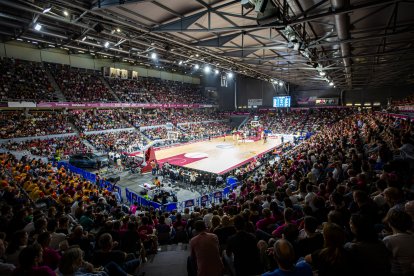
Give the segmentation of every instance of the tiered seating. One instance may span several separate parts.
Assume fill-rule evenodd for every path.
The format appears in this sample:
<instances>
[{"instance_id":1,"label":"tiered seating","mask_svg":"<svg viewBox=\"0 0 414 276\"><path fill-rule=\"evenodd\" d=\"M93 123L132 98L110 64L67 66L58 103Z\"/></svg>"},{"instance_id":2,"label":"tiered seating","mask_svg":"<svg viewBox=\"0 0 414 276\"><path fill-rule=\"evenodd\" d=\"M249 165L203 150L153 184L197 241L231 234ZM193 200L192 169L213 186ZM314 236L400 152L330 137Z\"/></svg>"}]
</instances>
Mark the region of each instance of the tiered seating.
<instances>
[{"instance_id":1,"label":"tiered seating","mask_svg":"<svg viewBox=\"0 0 414 276\"><path fill-rule=\"evenodd\" d=\"M76 68L70 67L65 65L49 64L50 69L54 76L57 83L68 101L79 102L113 102L117 100L114 97L103 83L100 77L100 72L96 71Z\"/></svg>"},{"instance_id":2,"label":"tiered seating","mask_svg":"<svg viewBox=\"0 0 414 276\"><path fill-rule=\"evenodd\" d=\"M140 112L137 110L127 110L129 111L124 111L122 114L123 118L127 121L132 125L137 128L141 126L148 126L163 125L170 121L166 116L166 112L164 112L160 110L143 110Z\"/></svg>"},{"instance_id":3,"label":"tiered seating","mask_svg":"<svg viewBox=\"0 0 414 276\"><path fill-rule=\"evenodd\" d=\"M217 120L221 120L228 119L228 117L218 112L214 111L210 109L178 109L174 110L170 110L169 113L167 110L167 115L166 115L173 124L191 122L199 122Z\"/></svg>"},{"instance_id":4,"label":"tiered seating","mask_svg":"<svg viewBox=\"0 0 414 276\"><path fill-rule=\"evenodd\" d=\"M137 102L141 103L150 102L155 102L156 100L152 98L151 94L147 91L146 91L144 87L143 82L137 80L127 79L111 78L107 78L107 80L112 89L118 97L122 102Z\"/></svg>"},{"instance_id":5,"label":"tiered seating","mask_svg":"<svg viewBox=\"0 0 414 276\"><path fill-rule=\"evenodd\" d=\"M184 135L183 133L183 138L187 140L194 140L209 137L222 135L231 131L231 127L228 124L220 122L212 122L210 123L200 123L185 125L180 126L180 127L185 133Z\"/></svg>"},{"instance_id":6,"label":"tiered seating","mask_svg":"<svg viewBox=\"0 0 414 276\"><path fill-rule=\"evenodd\" d=\"M0 112L1 131L0 138L4 139L20 137L41 136L55 134L69 133L73 132L72 128L68 125L66 116L62 114L54 112L30 112L28 117L26 118L23 112L17 111L12 111L10 112L6 111L4 112Z\"/></svg>"},{"instance_id":7,"label":"tiered seating","mask_svg":"<svg viewBox=\"0 0 414 276\"><path fill-rule=\"evenodd\" d=\"M52 101L57 100L45 70L40 63L19 60L7 58L0 58L0 101L17 100L22 101L22 100L39 102L40 101Z\"/></svg>"},{"instance_id":8,"label":"tiered seating","mask_svg":"<svg viewBox=\"0 0 414 276\"><path fill-rule=\"evenodd\" d=\"M168 130L164 127L155 127L157 128L153 128L142 130L143 135L144 134L152 140L165 139L169 138L168 137L167 132L168 134ZM174 128L172 131L176 131L178 130Z\"/></svg>"},{"instance_id":9,"label":"tiered seating","mask_svg":"<svg viewBox=\"0 0 414 276\"><path fill-rule=\"evenodd\" d=\"M414 103L414 95L409 95L411 96L408 96L400 100L396 100L392 101L392 105L397 106L413 105Z\"/></svg>"},{"instance_id":10,"label":"tiered seating","mask_svg":"<svg viewBox=\"0 0 414 276\"><path fill-rule=\"evenodd\" d=\"M122 131L120 132L116 132L100 134L86 135L85 139L89 141L97 150L105 152L115 152L119 153L128 152L138 151L142 149L145 145L146 141L140 132L136 131Z\"/></svg>"},{"instance_id":11,"label":"tiered seating","mask_svg":"<svg viewBox=\"0 0 414 276\"><path fill-rule=\"evenodd\" d=\"M74 121L76 127L83 132L88 131L95 131L111 129L127 128L131 128L132 126L122 119L120 112L115 110L98 110L95 115L93 110L79 110L75 111L71 111L71 115Z\"/></svg>"},{"instance_id":12,"label":"tiered seating","mask_svg":"<svg viewBox=\"0 0 414 276\"><path fill-rule=\"evenodd\" d=\"M140 77L138 81L143 88L143 90L150 94L157 102L162 103L181 103L185 104L196 103L205 103L206 99L202 95L200 89L195 85L184 83L172 81L163 80L156 78L142 78Z\"/></svg>"},{"instance_id":13,"label":"tiered seating","mask_svg":"<svg viewBox=\"0 0 414 276\"><path fill-rule=\"evenodd\" d=\"M84 144L79 137L75 136L70 136L72 137L56 138L41 140L37 139L25 141L17 142L9 142L3 146L9 150L20 151L24 151L28 150L32 154L38 156L43 156L48 157L51 159L55 158L62 159L68 159L69 156L76 153L83 153L91 151Z\"/></svg>"},{"instance_id":14,"label":"tiered seating","mask_svg":"<svg viewBox=\"0 0 414 276\"><path fill-rule=\"evenodd\" d=\"M105 266L118 272L108 271L109 276L136 272L139 261L129 263L125 268L127 252L132 259L157 252L158 241L168 244L190 241L191 251L190 268L193 260L199 264L207 261L212 266L198 266L198 275L210 275L213 268L219 276L223 267L222 257L230 256L236 260L248 252L245 262L223 262L228 270L242 271L254 275L277 270L273 275L288 274L312 275L312 269L323 275L412 275L414 271L412 266L414 242L412 235L413 228L414 204L411 193L414 156L392 154L393 150L412 154L412 127L410 122L373 114L354 114L333 123L296 147L288 146L271 164L263 157L256 160L255 164L263 164L256 173L246 174L256 166L235 173L241 183L228 197L210 207L195 206L193 211L187 210L160 212L151 206L132 205L126 215L111 194L100 189L76 175L37 160L18 160L8 155L0 155L0 170L9 174L2 175L0 189L1 208L0 241L8 241L6 256L1 261L10 274L15 268L12 261L15 255L27 256L28 267L17 269L13 275L22 275L29 271L42 271L42 275L52 275L57 266L61 275L73 274L73 267L78 267L83 260L93 262L88 268ZM196 235L204 231L214 234L214 249L204 260L205 248L196 241L208 235ZM51 205L47 213L29 206L16 184L21 185L34 201ZM35 251L33 245L36 239L47 249L43 251L43 262L38 264L42 250L38 247L37 254L27 254L28 250ZM104 257L110 252L119 256L119 260ZM59 256L61 250L64 258L46 258L52 254ZM184 267L187 263L187 255L179 260ZM118 250L113 252L114 241L118 242ZM54 239L47 237L46 226ZM28 219L28 213L32 218L34 228ZM15 240L20 241L19 246L13 246ZM326 116L330 114L322 112L317 116ZM250 242L238 242L241 238ZM164 252L158 252L154 260ZM56 231L56 220L59 227Z\"/></svg>"}]
</instances>

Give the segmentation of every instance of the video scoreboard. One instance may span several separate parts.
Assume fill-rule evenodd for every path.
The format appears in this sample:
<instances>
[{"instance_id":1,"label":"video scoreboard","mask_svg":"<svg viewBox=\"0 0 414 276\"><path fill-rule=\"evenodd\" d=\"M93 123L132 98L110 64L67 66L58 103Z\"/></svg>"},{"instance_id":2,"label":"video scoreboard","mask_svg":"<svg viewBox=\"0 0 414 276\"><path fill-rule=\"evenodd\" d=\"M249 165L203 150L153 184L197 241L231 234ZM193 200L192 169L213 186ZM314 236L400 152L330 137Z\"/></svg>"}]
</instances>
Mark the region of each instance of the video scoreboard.
<instances>
[{"instance_id":1,"label":"video scoreboard","mask_svg":"<svg viewBox=\"0 0 414 276\"><path fill-rule=\"evenodd\" d=\"M289 96L280 96L278 97L273 97L273 107L290 107L291 105L291 97Z\"/></svg>"}]
</instances>

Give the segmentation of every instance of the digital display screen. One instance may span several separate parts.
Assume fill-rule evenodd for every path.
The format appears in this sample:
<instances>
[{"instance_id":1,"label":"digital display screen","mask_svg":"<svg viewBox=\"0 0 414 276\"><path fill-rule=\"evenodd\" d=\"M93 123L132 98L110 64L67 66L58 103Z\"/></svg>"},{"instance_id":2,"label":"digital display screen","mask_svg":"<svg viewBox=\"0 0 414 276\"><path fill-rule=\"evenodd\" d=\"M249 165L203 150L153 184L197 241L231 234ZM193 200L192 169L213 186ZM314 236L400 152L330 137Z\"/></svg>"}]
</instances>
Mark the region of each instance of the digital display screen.
<instances>
[{"instance_id":1,"label":"digital display screen","mask_svg":"<svg viewBox=\"0 0 414 276\"><path fill-rule=\"evenodd\" d=\"M289 96L282 96L280 97L273 97L273 107L290 107L291 105L291 97Z\"/></svg>"}]
</instances>

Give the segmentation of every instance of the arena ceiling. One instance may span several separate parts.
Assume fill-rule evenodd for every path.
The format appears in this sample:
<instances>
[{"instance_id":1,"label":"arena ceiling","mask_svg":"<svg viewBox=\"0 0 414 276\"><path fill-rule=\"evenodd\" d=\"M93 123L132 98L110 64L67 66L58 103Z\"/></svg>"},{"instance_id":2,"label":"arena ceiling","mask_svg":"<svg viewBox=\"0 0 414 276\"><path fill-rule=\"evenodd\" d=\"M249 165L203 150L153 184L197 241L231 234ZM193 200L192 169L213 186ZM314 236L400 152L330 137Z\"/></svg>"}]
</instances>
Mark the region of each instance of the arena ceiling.
<instances>
[{"instance_id":1,"label":"arena ceiling","mask_svg":"<svg viewBox=\"0 0 414 276\"><path fill-rule=\"evenodd\" d=\"M180 71L189 74L199 74L204 71L194 69L195 63L202 67L206 64L223 72L231 71L269 81L276 79L293 85L311 89L323 89L332 86L341 89L361 89L401 84L414 83L414 1L390 0L267 0L261 14L255 10L255 0L245 0L251 4L242 5L241 0L92 0L88 1L72 0L39 0L0 0L0 31L3 41L15 39L36 43L40 47L62 47L76 54L85 52L97 56L103 56L148 66L157 66L166 70ZM158 59L155 63L150 57L153 52L157 53ZM41 24L41 30L36 30L36 24Z\"/></svg>"}]
</instances>

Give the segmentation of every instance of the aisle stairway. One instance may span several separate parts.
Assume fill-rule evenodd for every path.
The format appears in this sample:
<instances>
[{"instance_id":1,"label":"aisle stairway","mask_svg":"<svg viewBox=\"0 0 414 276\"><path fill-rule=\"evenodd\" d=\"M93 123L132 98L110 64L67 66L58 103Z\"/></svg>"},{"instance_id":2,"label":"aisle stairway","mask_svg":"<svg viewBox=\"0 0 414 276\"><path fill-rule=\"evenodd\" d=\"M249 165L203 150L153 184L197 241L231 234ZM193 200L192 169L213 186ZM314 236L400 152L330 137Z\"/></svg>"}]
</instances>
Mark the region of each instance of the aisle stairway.
<instances>
[{"instance_id":1,"label":"aisle stairway","mask_svg":"<svg viewBox=\"0 0 414 276\"><path fill-rule=\"evenodd\" d=\"M65 97L50 71L46 68L48 67L44 67L46 74L48 77L48 79L52 86L55 92L56 98L57 96L58 101L62 102L66 102L67 101Z\"/></svg>"},{"instance_id":2,"label":"aisle stairway","mask_svg":"<svg viewBox=\"0 0 414 276\"><path fill-rule=\"evenodd\" d=\"M116 100L117 102L121 102L121 101L114 91L112 89L106 80L103 76L99 76L100 78L100 79L104 85L109 91L112 96L113 94L113 96Z\"/></svg>"},{"instance_id":3,"label":"aisle stairway","mask_svg":"<svg viewBox=\"0 0 414 276\"><path fill-rule=\"evenodd\" d=\"M143 275L148 276L152 275L163 276L183 276L187 275L187 270L186 266L187 262L187 257L190 255L189 244L181 244L164 245L160 246L158 253L154 255L150 255L147 262L143 264L139 275Z\"/></svg>"}]
</instances>

